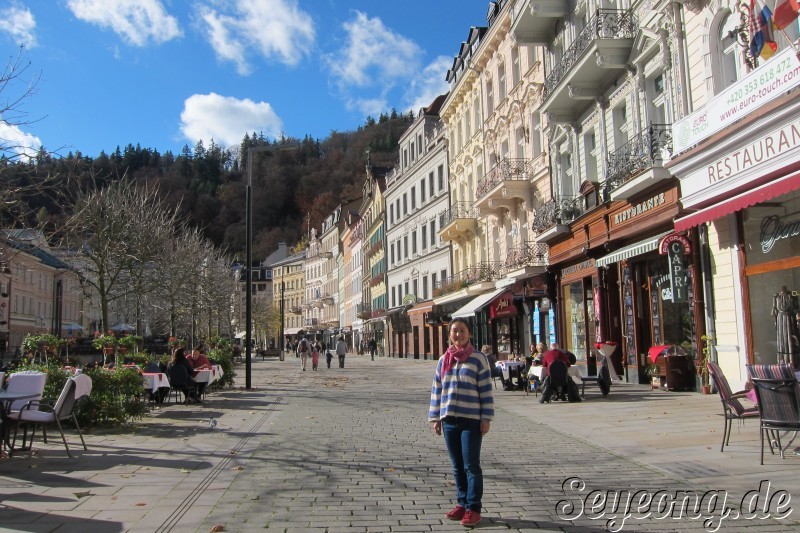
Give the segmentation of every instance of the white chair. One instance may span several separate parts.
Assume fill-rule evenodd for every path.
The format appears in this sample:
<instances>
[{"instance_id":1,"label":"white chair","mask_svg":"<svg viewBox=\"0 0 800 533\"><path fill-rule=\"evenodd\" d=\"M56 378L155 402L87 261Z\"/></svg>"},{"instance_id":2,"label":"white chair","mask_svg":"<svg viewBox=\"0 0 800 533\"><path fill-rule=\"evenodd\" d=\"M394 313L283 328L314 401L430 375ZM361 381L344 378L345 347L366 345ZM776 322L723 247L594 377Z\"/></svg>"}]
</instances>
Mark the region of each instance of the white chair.
<instances>
[{"instance_id":1,"label":"white chair","mask_svg":"<svg viewBox=\"0 0 800 533\"><path fill-rule=\"evenodd\" d=\"M45 373L36 371L22 371L11 374L8 379L7 392L12 393L31 393L36 396L26 399L14 401L8 410L12 413L17 412L24 407L28 402L41 400L44 390L47 376Z\"/></svg>"},{"instance_id":2,"label":"white chair","mask_svg":"<svg viewBox=\"0 0 800 533\"><path fill-rule=\"evenodd\" d=\"M30 443L26 445L25 439L27 431L23 434L23 445L21 449L29 449L34 439L36 426L42 426L43 440L47 444L46 424L55 424L58 428L69 457L72 457L60 422L71 418L79 434L85 451L87 448L80 427L74 413L75 407L82 398L88 397L91 392L92 382L88 376L81 374L67 380L55 405L49 405L41 402L29 403L16 416L17 423L11 448L15 448L18 429L21 424L33 425Z\"/></svg>"}]
</instances>

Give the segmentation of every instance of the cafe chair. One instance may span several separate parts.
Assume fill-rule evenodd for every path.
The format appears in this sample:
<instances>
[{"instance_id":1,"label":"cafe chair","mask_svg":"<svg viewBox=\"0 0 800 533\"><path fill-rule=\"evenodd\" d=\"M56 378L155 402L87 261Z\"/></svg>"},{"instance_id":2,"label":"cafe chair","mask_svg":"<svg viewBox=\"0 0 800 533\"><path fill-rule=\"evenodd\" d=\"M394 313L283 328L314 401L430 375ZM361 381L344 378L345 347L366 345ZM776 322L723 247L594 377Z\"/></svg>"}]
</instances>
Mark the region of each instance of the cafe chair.
<instances>
[{"instance_id":1,"label":"cafe chair","mask_svg":"<svg viewBox=\"0 0 800 533\"><path fill-rule=\"evenodd\" d=\"M608 365L608 359L606 356L602 361L598 370L598 374L595 376L581 376L581 397L585 398L585 387L587 382L595 383L599 386L602 396L605 397L609 394L612 382Z\"/></svg>"},{"instance_id":2,"label":"cafe chair","mask_svg":"<svg viewBox=\"0 0 800 533\"><path fill-rule=\"evenodd\" d=\"M761 465L763 465L764 455L764 439L766 435L772 454L774 454L774 447L778 448L782 460L784 456L784 449L781 442L780 432L785 431L797 433L800 429L800 397L797 379L793 377L792 379L769 379L753 378L760 416L761 458Z\"/></svg>"},{"instance_id":3,"label":"cafe chair","mask_svg":"<svg viewBox=\"0 0 800 533\"><path fill-rule=\"evenodd\" d=\"M746 397L747 391L732 392L727 380L718 364L710 361L707 366L711 378L722 402L724 419L724 427L721 451L724 451L724 446L729 444L731 430L733 423L733 419L743 423L746 418L753 418L759 416L759 411L757 407L745 408L739 400Z\"/></svg>"},{"instance_id":4,"label":"cafe chair","mask_svg":"<svg viewBox=\"0 0 800 533\"><path fill-rule=\"evenodd\" d=\"M11 447L12 450L26 450L31 448L35 437L36 426L42 426L43 443L47 443L46 426L52 424L56 425L60 433L68 456L72 458L61 422L71 419L77 430L85 451L87 447L75 414L75 409L81 400L89 397L92 387L92 379L82 374L67 380L55 404L51 405L40 401L30 402L16 414L14 418L17 422ZM21 448L15 448L20 425L25 426ZM28 425L33 426L31 431L30 442L26 442Z\"/></svg>"},{"instance_id":5,"label":"cafe chair","mask_svg":"<svg viewBox=\"0 0 800 533\"><path fill-rule=\"evenodd\" d=\"M553 361L548 368L548 374L542 384L542 397L538 400L542 403L548 403L552 400L566 400L568 380L571 380L567 372L567 365L562 361Z\"/></svg>"},{"instance_id":6,"label":"cafe chair","mask_svg":"<svg viewBox=\"0 0 800 533\"><path fill-rule=\"evenodd\" d=\"M768 379L795 379L795 374L791 366L787 364L761 364L759 365L747 365L747 370L749 378Z\"/></svg>"},{"instance_id":7,"label":"cafe chair","mask_svg":"<svg viewBox=\"0 0 800 533\"><path fill-rule=\"evenodd\" d=\"M180 393L184 393L184 399L183 403L188 403L190 397L196 398L195 385L191 379L187 370L183 365L171 365L168 370L168 379L170 383L170 396L174 391L176 403L180 403Z\"/></svg>"}]
</instances>

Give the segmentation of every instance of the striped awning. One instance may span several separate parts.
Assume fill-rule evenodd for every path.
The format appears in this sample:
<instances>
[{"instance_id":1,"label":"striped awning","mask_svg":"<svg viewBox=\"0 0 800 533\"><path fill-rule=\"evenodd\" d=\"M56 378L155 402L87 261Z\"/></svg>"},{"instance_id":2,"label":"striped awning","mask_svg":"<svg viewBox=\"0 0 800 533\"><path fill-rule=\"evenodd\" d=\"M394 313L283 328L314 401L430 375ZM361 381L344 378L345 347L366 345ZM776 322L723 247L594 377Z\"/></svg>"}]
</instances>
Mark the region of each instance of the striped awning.
<instances>
[{"instance_id":1,"label":"striped awning","mask_svg":"<svg viewBox=\"0 0 800 533\"><path fill-rule=\"evenodd\" d=\"M595 261L596 267L604 267L651 251L656 250L661 239L665 236L674 232L671 230L624 247Z\"/></svg>"}]
</instances>

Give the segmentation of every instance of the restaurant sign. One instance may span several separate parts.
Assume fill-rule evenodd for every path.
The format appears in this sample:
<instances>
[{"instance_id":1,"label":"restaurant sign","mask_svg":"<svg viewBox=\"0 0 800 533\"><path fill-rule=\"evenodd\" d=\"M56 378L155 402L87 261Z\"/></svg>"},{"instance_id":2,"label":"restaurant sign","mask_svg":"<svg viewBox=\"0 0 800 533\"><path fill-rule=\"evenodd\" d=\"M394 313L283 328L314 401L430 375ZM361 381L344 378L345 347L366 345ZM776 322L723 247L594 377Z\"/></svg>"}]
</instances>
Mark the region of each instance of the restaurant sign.
<instances>
[{"instance_id":1,"label":"restaurant sign","mask_svg":"<svg viewBox=\"0 0 800 533\"><path fill-rule=\"evenodd\" d=\"M691 252L691 246L689 241L685 236L677 234L671 234L664 237L659 244L659 253L667 255L668 259L671 298L673 303L685 303L688 298L688 280L687 276L685 256Z\"/></svg>"},{"instance_id":2,"label":"restaurant sign","mask_svg":"<svg viewBox=\"0 0 800 533\"><path fill-rule=\"evenodd\" d=\"M673 136L674 154L678 154L695 145L719 131L735 123L800 84L800 61L792 47L787 47L762 65L720 93L699 110L674 123L673 128Z\"/></svg>"},{"instance_id":3,"label":"restaurant sign","mask_svg":"<svg viewBox=\"0 0 800 533\"><path fill-rule=\"evenodd\" d=\"M517 315L517 309L513 302L513 296L509 291L494 300L490 306L490 315L491 319L509 317Z\"/></svg>"},{"instance_id":4,"label":"restaurant sign","mask_svg":"<svg viewBox=\"0 0 800 533\"><path fill-rule=\"evenodd\" d=\"M762 253L768 253L779 240L795 237L800 234L800 220L785 221L775 214L762 219L760 230L760 244Z\"/></svg>"}]
</instances>

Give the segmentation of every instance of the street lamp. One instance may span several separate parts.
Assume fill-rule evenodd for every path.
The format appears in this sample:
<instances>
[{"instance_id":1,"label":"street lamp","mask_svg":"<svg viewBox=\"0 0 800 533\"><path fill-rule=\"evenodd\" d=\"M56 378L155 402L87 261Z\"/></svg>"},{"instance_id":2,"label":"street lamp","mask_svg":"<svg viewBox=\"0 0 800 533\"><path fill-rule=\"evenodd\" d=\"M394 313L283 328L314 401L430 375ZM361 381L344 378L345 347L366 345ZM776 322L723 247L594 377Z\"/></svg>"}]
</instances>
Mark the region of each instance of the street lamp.
<instances>
[{"instance_id":1,"label":"street lamp","mask_svg":"<svg viewBox=\"0 0 800 533\"><path fill-rule=\"evenodd\" d=\"M246 328L245 340L246 346L245 367L245 389L251 389L252 331L252 211L252 173L253 153L260 152L288 151L299 148L299 144L291 144L254 146L248 148L248 179L246 189L246 304L246 314L245 318Z\"/></svg>"}]
</instances>

